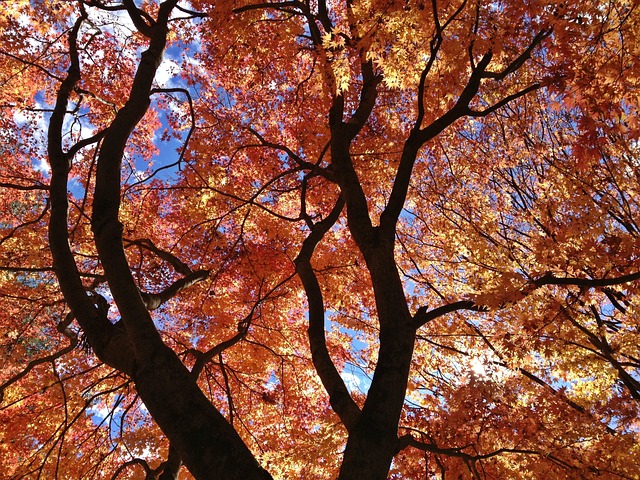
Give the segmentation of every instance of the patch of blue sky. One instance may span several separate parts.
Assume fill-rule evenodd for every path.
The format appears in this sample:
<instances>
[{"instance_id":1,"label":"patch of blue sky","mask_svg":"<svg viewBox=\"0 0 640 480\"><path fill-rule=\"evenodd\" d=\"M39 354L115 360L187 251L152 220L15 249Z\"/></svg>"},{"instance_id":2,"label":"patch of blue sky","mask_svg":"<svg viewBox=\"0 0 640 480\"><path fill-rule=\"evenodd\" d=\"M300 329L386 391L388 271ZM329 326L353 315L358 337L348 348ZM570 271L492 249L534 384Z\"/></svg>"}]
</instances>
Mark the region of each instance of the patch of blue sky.
<instances>
[{"instance_id":1,"label":"patch of blue sky","mask_svg":"<svg viewBox=\"0 0 640 480\"><path fill-rule=\"evenodd\" d=\"M87 413L96 427L100 427L106 424L109 432L109 440L114 446L122 443L122 434L128 430L134 430L145 423L145 417L149 417L148 411L145 405L140 401L136 399L136 408L141 415L139 420L136 422L127 421L127 417L131 412L129 406L124 404L125 399L124 395L119 394L114 397L109 397L99 396L99 401L87 408ZM142 456L149 456L151 452L149 446L144 446L132 445L130 448L132 454Z\"/></svg>"},{"instance_id":2,"label":"patch of blue sky","mask_svg":"<svg viewBox=\"0 0 640 480\"><path fill-rule=\"evenodd\" d=\"M107 423L109 427L110 437L112 440L119 435L118 433L122 425L123 409L121 405L123 399L123 395L117 395L109 402L107 397L100 396L95 404L91 405L87 408L87 412L95 426L100 426ZM91 398L87 398L87 400L91 400Z\"/></svg>"},{"instance_id":3,"label":"patch of blue sky","mask_svg":"<svg viewBox=\"0 0 640 480\"><path fill-rule=\"evenodd\" d=\"M265 387L269 389L274 389L279 386L281 382L275 372L271 372L271 373L266 383L265 382Z\"/></svg>"},{"instance_id":4,"label":"patch of blue sky","mask_svg":"<svg viewBox=\"0 0 640 480\"><path fill-rule=\"evenodd\" d=\"M352 361L347 361L340 372L344 382L350 392L359 392L366 395L371 385L371 374L365 366L367 362L361 356L365 352L368 345L360 339L361 335L358 331L343 326L338 322L331 319L337 312L328 311L325 320L325 331L337 330L339 333L347 335L350 339L350 350L352 357Z\"/></svg>"},{"instance_id":5,"label":"patch of blue sky","mask_svg":"<svg viewBox=\"0 0 640 480\"><path fill-rule=\"evenodd\" d=\"M371 385L372 379L371 375L360 365L355 363L347 362L341 372L341 374L346 386L350 393L358 392L366 396Z\"/></svg>"},{"instance_id":6,"label":"patch of blue sky","mask_svg":"<svg viewBox=\"0 0 640 480\"><path fill-rule=\"evenodd\" d=\"M170 132L173 128L169 120L169 115L187 105L189 101L188 95L175 89L184 89L194 101L198 96L198 86L189 85L180 75L183 63L192 64L197 68L198 61L194 55L202 49L198 42L188 44L179 41L169 46L165 51L163 60L156 73L154 81L155 88L173 90L166 92L158 91L151 97L151 107L157 111L160 123L159 132ZM141 157L132 159L132 173L127 182L130 185L142 183L154 178L170 181L175 180L181 168L182 154L186 144L189 130L195 125L187 125L183 130L183 135L179 138L170 134L164 138L156 132L152 142L158 150L158 154L152 159L153 165L151 169L147 161ZM169 110L164 110L159 107L160 96L164 96L163 101Z\"/></svg>"}]
</instances>

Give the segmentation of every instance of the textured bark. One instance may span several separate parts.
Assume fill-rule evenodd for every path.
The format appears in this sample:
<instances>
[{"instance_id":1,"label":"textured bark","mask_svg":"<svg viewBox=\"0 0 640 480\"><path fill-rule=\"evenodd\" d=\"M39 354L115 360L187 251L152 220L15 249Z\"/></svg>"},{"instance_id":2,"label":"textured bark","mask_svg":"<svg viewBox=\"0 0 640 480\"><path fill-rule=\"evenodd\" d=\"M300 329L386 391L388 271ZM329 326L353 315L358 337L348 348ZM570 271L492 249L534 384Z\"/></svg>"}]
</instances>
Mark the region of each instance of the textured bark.
<instances>
[{"instance_id":1,"label":"textured bark","mask_svg":"<svg viewBox=\"0 0 640 480\"><path fill-rule=\"evenodd\" d=\"M152 416L166 435L188 469L198 479L213 479L264 480L272 477L259 466L252 454L234 429L209 401L200 390L192 376L172 350L165 346L160 347L142 363L138 364L134 377L136 389Z\"/></svg>"},{"instance_id":2,"label":"textured bark","mask_svg":"<svg viewBox=\"0 0 640 480\"><path fill-rule=\"evenodd\" d=\"M80 17L69 34L70 62L66 77L58 89L55 106L50 121L48 131L48 155L51 167L50 197L51 209L49 224L49 243L52 255L53 265L61 290L73 316L77 319L87 339L96 353L103 362L129 375L133 370L133 353L129 342L125 335L110 323L105 313L87 293L84 288L68 239L68 214L69 204L67 196L68 173L71 165L72 155L62 149L62 131L68 100L80 77L80 68L76 40L85 17Z\"/></svg>"},{"instance_id":3,"label":"textured bark","mask_svg":"<svg viewBox=\"0 0 640 480\"><path fill-rule=\"evenodd\" d=\"M339 479L385 479L398 446L397 429L404 402L417 326L424 318L414 319L410 314L394 256L396 226L406 199L416 159L420 148L443 131L461 117L493 111L493 106L483 112L473 112L468 105L478 93L483 80L491 76L487 69L492 59L492 53L488 51L474 67L465 87L453 107L422 129L424 110L422 96L425 87L424 83L432 62L428 62L420 81L417 119L405 143L388 202L380 218L379 226L374 226L369 215L367 200L351 158L351 143L367 120L376 100L375 88L378 80L371 71L368 64L362 65L363 85L359 106L352 118L343 123L344 100L340 95L335 98L329 114L332 141L331 145L332 163L347 206L347 217L349 229L366 262L372 281L380 330L378 359L367 398L356 423L350 430ZM538 86L533 86L496 104L496 108ZM438 48L437 44L432 49L432 59ZM536 37L531 48L541 40ZM521 63L512 66L516 71Z\"/></svg>"}]
</instances>

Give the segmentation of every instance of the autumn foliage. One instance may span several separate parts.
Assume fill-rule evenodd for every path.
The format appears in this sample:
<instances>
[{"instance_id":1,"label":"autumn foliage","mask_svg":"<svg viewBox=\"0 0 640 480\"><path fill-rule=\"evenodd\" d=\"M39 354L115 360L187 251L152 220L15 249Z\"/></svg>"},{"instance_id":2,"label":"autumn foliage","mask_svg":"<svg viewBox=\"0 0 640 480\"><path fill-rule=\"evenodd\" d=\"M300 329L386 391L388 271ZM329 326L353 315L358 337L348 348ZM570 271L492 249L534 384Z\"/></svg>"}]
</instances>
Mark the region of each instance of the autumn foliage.
<instances>
[{"instance_id":1,"label":"autumn foliage","mask_svg":"<svg viewBox=\"0 0 640 480\"><path fill-rule=\"evenodd\" d=\"M37 479L210 479L639 479L640 473L640 6L636 0L561 2L542 0L323 0L261 1L7 0L0 4L0 424L0 479Z\"/></svg>"}]
</instances>

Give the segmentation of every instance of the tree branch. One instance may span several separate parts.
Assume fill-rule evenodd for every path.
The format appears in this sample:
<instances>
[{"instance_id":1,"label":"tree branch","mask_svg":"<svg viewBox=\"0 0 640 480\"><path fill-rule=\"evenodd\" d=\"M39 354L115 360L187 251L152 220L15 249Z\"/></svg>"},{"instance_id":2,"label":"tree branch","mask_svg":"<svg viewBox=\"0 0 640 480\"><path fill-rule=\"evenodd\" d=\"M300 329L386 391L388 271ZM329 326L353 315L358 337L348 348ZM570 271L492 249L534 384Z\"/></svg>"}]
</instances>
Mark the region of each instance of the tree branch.
<instances>
[{"instance_id":1,"label":"tree branch","mask_svg":"<svg viewBox=\"0 0 640 480\"><path fill-rule=\"evenodd\" d=\"M207 278L210 272L207 270L199 270L188 274L188 275L177 280L172 284L161 292L156 294L151 293L141 292L142 298L148 310L154 310L158 308L163 304L175 296L183 290Z\"/></svg>"},{"instance_id":2,"label":"tree branch","mask_svg":"<svg viewBox=\"0 0 640 480\"><path fill-rule=\"evenodd\" d=\"M71 62L66 76L58 90L54 109L50 119L47 140L48 155L51 168L50 197L51 211L49 225L49 240L53 261L53 266L64 297L70 308L73 316L77 319L89 342L95 352L102 361L119 370L130 374L133 370L133 356L128 343L120 331L113 326L104 312L97 308L93 300L87 296L68 240L68 209L67 186L71 159L62 146L63 128L68 100L80 77L80 67L77 46L77 37L85 16L83 15L76 22L69 34L69 54Z\"/></svg>"},{"instance_id":3,"label":"tree branch","mask_svg":"<svg viewBox=\"0 0 640 480\"><path fill-rule=\"evenodd\" d=\"M123 3L131 20L138 31L150 39L152 35L152 28L156 22L147 14L136 6L133 0L123 0Z\"/></svg>"},{"instance_id":4,"label":"tree branch","mask_svg":"<svg viewBox=\"0 0 640 480\"><path fill-rule=\"evenodd\" d=\"M35 190L39 190L48 191L50 186L43 184L39 183L35 185L21 185L10 183L4 182L0 182L0 187L5 188L26 191Z\"/></svg>"},{"instance_id":5,"label":"tree branch","mask_svg":"<svg viewBox=\"0 0 640 480\"><path fill-rule=\"evenodd\" d=\"M64 328L64 333L70 340L70 344L62 349L49 355L30 361L26 367L18 373L0 385L0 403L2 403L4 392L9 386L26 376L32 369L41 364L53 362L57 359L71 352L78 344L78 338L76 334L67 328ZM62 332L60 328L61 323L58 329Z\"/></svg>"},{"instance_id":6,"label":"tree branch","mask_svg":"<svg viewBox=\"0 0 640 480\"><path fill-rule=\"evenodd\" d=\"M461 310L468 310L478 312L486 312L489 310L487 306L478 305L473 301L467 300L469 301L459 301L438 307L429 311L427 306L421 306L413 317L417 329L418 328L433 320L446 314Z\"/></svg>"},{"instance_id":7,"label":"tree branch","mask_svg":"<svg viewBox=\"0 0 640 480\"><path fill-rule=\"evenodd\" d=\"M541 85L537 83L528 87L506 97L501 100L495 104L485 109L479 111L477 110L469 109L467 115L473 117L485 117L506 105L514 100L523 96L529 93L539 89Z\"/></svg>"},{"instance_id":8,"label":"tree branch","mask_svg":"<svg viewBox=\"0 0 640 480\"><path fill-rule=\"evenodd\" d=\"M91 221L97 248L112 294L120 312L128 335L137 340L133 344L138 360L149 357L156 348L163 348L163 343L134 282L124 251L122 241L122 225L118 219L120 203L120 169L127 141L132 131L145 114L150 103L149 99L155 74L161 62L167 39L167 20L177 0L162 2L157 18L147 32L150 36L149 48L142 53L128 100L125 105L118 113L106 132L98 158L92 220ZM128 10L139 10L131 0L125 0Z\"/></svg>"},{"instance_id":9,"label":"tree branch","mask_svg":"<svg viewBox=\"0 0 640 480\"><path fill-rule=\"evenodd\" d=\"M527 48L514 60L501 72L495 72L487 71L483 73L484 78L489 78L500 81L507 77L510 74L521 68L526 61L530 58L533 51L543 40L551 35L553 28L544 29L537 33Z\"/></svg>"},{"instance_id":10,"label":"tree branch","mask_svg":"<svg viewBox=\"0 0 640 480\"><path fill-rule=\"evenodd\" d=\"M234 9L233 12L237 14L240 13L253 10L266 9L272 9L289 13L299 13L297 12L293 12L289 9L290 7L295 8L304 9L304 4L298 1L294 0L293 1L273 2L264 2L260 3L250 4L240 7Z\"/></svg>"},{"instance_id":11,"label":"tree branch","mask_svg":"<svg viewBox=\"0 0 640 480\"><path fill-rule=\"evenodd\" d=\"M415 162L420 148L426 143L434 138L457 120L468 115L478 117L486 116L512 101L537 89L539 85L535 84L505 98L483 111L470 110L469 104L478 93L483 79L490 78L501 80L509 74L518 70L529 59L534 48L545 38L549 35L551 31L543 30L536 35L531 43L520 56L499 75L486 71L494 55L491 50L484 54L478 63L472 62L472 72L467 83L453 107L426 127L420 128L424 114L424 108L421 104L428 69L423 70L418 87L418 111L416 123L405 143L393 186L388 202L380 218L380 225L383 235L389 239L394 237L396 224L405 202ZM431 68L428 62L427 67Z\"/></svg>"},{"instance_id":12,"label":"tree branch","mask_svg":"<svg viewBox=\"0 0 640 480\"><path fill-rule=\"evenodd\" d=\"M590 288L605 287L624 284L640 279L640 272L629 274L613 278L591 279L567 277L556 277L549 272L532 283L538 287L546 285L570 285Z\"/></svg>"},{"instance_id":13,"label":"tree branch","mask_svg":"<svg viewBox=\"0 0 640 480\"><path fill-rule=\"evenodd\" d=\"M632 274L624 275L620 277L605 279L590 279L567 277L556 277L549 273L531 282L519 290L525 296L532 292L533 290L546 285L563 285L578 286L592 288L605 287L624 284L640 279L640 271ZM438 307L432 310L425 306L420 307L414 316L414 321L417 329L435 319L446 314L461 310L469 310L479 312L486 312L490 310L487 306L477 304L472 300L462 300ZM496 309L502 309L507 305L499 305Z\"/></svg>"},{"instance_id":14,"label":"tree branch","mask_svg":"<svg viewBox=\"0 0 640 480\"><path fill-rule=\"evenodd\" d=\"M331 406L349 432L356 424L361 411L351 396L329 353L326 343L325 332L325 310L321 288L311 264L311 259L316 247L326 233L337 221L344 207L344 200L340 197L328 217L312 226L311 232L305 240L300 252L294 261L297 273L302 282L307 297L309 312L309 321L308 334L314 366L329 396Z\"/></svg>"},{"instance_id":15,"label":"tree branch","mask_svg":"<svg viewBox=\"0 0 640 480\"><path fill-rule=\"evenodd\" d=\"M176 272L180 273L185 276L191 274L192 272L191 268L177 257L171 253L158 247L149 239L127 240L127 243L141 247L155 254L160 258L164 260L172 266Z\"/></svg>"}]
</instances>

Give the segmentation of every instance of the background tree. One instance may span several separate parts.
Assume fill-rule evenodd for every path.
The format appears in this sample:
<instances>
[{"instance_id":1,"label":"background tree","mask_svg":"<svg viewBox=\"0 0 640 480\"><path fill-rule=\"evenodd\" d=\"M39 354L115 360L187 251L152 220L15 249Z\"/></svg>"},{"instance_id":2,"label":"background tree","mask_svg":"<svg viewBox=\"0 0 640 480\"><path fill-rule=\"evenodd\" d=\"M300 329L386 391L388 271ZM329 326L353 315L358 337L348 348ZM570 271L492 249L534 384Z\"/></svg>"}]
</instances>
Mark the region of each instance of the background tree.
<instances>
[{"instance_id":1,"label":"background tree","mask_svg":"<svg viewBox=\"0 0 640 480\"><path fill-rule=\"evenodd\" d=\"M0 132L2 136L0 278L3 365L0 446L7 478L362 478L638 478L640 382L639 323L636 298L640 276L638 232L638 14L635 2L590 1L572 5L549 2L418 1L148 2L94 0L38 2L10 0L0 14Z\"/></svg>"}]
</instances>

